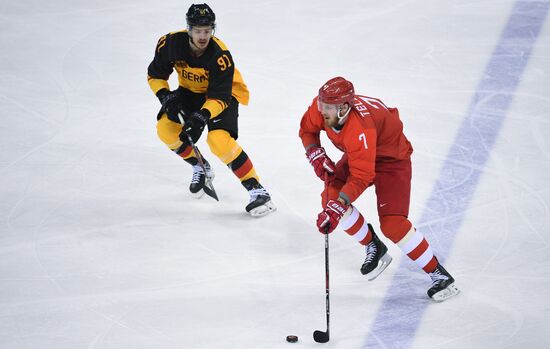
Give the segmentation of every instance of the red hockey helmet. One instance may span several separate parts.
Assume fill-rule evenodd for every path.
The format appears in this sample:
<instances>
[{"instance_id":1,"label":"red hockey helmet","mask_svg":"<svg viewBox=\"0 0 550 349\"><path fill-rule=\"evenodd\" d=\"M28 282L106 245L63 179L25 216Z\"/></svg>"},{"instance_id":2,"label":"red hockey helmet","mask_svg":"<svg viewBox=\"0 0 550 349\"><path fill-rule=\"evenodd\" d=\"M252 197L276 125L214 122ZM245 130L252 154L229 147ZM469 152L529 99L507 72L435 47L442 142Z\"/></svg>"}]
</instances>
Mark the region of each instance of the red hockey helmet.
<instances>
[{"instance_id":1,"label":"red hockey helmet","mask_svg":"<svg viewBox=\"0 0 550 349\"><path fill-rule=\"evenodd\" d=\"M330 104L342 104L347 102L351 104L355 95L354 88L353 84L342 77L336 77L329 80L319 89L318 100L323 103Z\"/></svg>"}]
</instances>

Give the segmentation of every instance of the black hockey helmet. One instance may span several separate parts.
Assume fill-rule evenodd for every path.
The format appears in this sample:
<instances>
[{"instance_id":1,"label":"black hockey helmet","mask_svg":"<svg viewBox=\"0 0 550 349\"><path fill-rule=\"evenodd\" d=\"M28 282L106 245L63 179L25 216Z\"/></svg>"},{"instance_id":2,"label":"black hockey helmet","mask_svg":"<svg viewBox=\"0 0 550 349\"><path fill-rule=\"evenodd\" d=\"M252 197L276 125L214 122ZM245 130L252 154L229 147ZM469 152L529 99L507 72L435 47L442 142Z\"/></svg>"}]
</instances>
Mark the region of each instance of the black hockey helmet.
<instances>
[{"instance_id":1,"label":"black hockey helmet","mask_svg":"<svg viewBox=\"0 0 550 349\"><path fill-rule=\"evenodd\" d=\"M215 29L215 15L211 8L205 3L203 4L192 4L188 10L186 17L187 24L189 27L196 26L210 26Z\"/></svg>"}]
</instances>

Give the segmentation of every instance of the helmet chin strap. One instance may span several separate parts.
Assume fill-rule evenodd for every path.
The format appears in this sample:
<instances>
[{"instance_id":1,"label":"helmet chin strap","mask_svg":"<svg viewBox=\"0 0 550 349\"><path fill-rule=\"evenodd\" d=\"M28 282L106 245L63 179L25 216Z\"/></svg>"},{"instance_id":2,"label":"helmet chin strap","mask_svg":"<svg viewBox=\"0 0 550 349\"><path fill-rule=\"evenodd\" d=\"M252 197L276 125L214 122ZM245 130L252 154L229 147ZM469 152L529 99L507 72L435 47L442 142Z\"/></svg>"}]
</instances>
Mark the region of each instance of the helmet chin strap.
<instances>
[{"instance_id":1,"label":"helmet chin strap","mask_svg":"<svg viewBox=\"0 0 550 349\"><path fill-rule=\"evenodd\" d=\"M343 125L347 119L348 116L351 110L351 107L348 106L348 108L346 112L342 115L341 114L342 105L339 105L337 109L338 126L339 125Z\"/></svg>"}]
</instances>

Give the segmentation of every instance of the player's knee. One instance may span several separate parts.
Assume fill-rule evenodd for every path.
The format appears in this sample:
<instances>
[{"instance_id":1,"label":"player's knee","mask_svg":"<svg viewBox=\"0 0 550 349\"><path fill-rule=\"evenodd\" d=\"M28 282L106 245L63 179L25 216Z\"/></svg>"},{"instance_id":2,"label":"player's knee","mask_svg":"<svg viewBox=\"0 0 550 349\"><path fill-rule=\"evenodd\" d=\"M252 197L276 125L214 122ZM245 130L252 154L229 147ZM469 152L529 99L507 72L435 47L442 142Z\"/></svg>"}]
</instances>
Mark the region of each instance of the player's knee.
<instances>
[{"instance_id":1,"label":"player's knee","mask_svg":"<svg viewBox=\"0 0 550 349\"><path fill-rule=\"evenodd\" d=\"M160 139L164 143L171 149L176 149L180 147L182 143L179 138L180 133L182 128L180 124L173 122L167 118L165 114L157 121L157 134Z\"/></svg>"},{"instance_id":2,"label":"player's knee","mask_svg":"<svg viewBox=\"0 0 550 349\"><path fill-rule=\"evenodd\" d=\"M389 216L380 216L380 227L383 234L388 238L395 243L399 242L410 230L413 224L404 216L387 215Z\"/></svg>"},{"instance_id":3,"label":"player's knee","mask_svg":"<svg viewBox=\"0 0 550 349\"><path fill-rule=\"evenodd\" d=\"M237 143L233 137L227 131L223 130L214 130L207 133L207 143L212 153L216 156L223 162L227 164L231 162L238 156L242 149Z\"/></svg>"}]
</instances>

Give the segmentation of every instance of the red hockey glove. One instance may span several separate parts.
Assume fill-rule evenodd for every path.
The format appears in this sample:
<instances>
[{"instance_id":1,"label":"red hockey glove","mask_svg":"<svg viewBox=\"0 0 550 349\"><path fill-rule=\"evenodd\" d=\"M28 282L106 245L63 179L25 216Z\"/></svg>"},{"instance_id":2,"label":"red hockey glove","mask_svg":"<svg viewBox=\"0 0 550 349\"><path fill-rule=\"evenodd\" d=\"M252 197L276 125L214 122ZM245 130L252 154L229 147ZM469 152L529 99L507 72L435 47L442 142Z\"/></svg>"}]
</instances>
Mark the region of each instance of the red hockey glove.
<instances>
[{"instance_id":1,"label":"red hockey glove","mask_svg":"<svg viewBox=\"0 0 550 349\"><path fill-rule=\"evenodd\" d=\"M325 181L325 173L329 175L333 175L335 171L335 165L332 161L326 154L324 148L320 147L312 147L307 150L306 156L313 167L317 176L321 179Z\"/></svg>"},{"instance_id":2,"label":"red hockey glove","mask_svg":"<svg viewBox=\"0 0 550 349\"><path fill-rule=\"evenodd\" d=\"M318 215L317 222L317 227L321 233L325 234L325 229L328 229L327 233L334 231L343 215L347 211L348 207L342 204L336 200L330 200L327 204L325 209Z\"/></svg>"}]
</instances>

